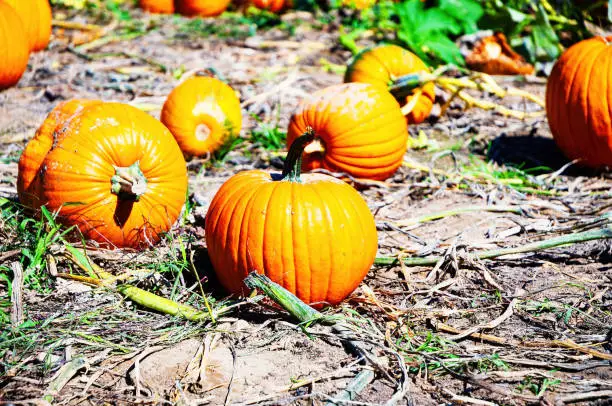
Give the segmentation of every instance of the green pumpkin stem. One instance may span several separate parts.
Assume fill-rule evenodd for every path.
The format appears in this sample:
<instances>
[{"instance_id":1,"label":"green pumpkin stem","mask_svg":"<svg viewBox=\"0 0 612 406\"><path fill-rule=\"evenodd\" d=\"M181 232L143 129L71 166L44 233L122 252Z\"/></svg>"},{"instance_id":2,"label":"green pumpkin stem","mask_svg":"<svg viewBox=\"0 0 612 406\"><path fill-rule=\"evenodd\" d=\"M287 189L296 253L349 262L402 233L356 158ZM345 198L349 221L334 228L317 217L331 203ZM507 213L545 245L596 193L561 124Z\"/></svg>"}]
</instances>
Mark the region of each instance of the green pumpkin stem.
<instances>
[{"instance_id":1,"label":"green pumpkin stem","mask_svg":"<svg viewBox=\"0 0 612 406\"><path fill-rule=\"evenodd\" d=\"M282 180L286 180L294 182L301 182L300 176L301 174L302 157L305 147L315 139L315 132L311 127L307 127L306 131L299 137L294 140L290 147L284 164L284 168L282 174Z\"/></svg>"},{"instance_id":2,"label":"green pumpkin stem","mask_svg":"<svg viewBox=\"0 0 612 406\"><path fill-rule=\"evenodd\" d=\"M111 177L111 192L123 200L138 201L140 197L147 191L147 180L140 167L139 161L137 161L129 167L115 167L115 175Z\"/></svg>"}]
</instances>

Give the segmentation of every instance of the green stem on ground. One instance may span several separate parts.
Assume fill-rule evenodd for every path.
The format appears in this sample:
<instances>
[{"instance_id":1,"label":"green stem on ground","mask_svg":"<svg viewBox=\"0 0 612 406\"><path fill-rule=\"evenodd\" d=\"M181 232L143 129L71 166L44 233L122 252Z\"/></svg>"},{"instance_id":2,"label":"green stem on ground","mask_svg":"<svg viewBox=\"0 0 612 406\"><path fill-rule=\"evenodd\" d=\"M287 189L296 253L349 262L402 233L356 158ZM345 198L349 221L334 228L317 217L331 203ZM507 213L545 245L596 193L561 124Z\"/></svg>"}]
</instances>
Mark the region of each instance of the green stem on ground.
<instances>
[{"instance_id":1,"label":"green stem on ground","mask_svg":"<svg viewBox=\"0 0 612 406\"><path fill-rule=\"evenodd\" d=\"M264 275L252 271L244 280L245 285L251 289L257 289L261 291L267 296L282 307L298 320L302 323L320 319L324 319L324 316L319 312L306 304L290 292Z\"/></svg>"},{"instance_id":2,"label":"green stem on ground","mask_svg":"<svg viewBox=\"0 0 612 406\"><path fill-rule=\"evenodd\" d=\"M480 259L490 259L508 255L518 254L530 252L534 252L566 245L574 244L593 240L606 239L612 238L612 228L606 227L601 229L581 232L552 238L536 242L530 243L517 247L504 248L491 250L483 250L472 253L473 257ZM407 266L427 266L434 265L444 258L440 256L433 256L435 257L409 258L402 259L402 263ZM377 257L374 262L375 265L393 265L398 263L398 257Z\"/></svg>"},{"instance_id":3,"label":"green stem on ground","mask_svg":"<svg viewBox=\"0 0 612 406\"><path fill-rule=\"evenodd\" d=\"M174 316L178 316L191 321L209 321L211 318L207 312L203 312L187 305L181 304L128 284L123 284L116 287L116 290L130 300L139 305L156 311ZM100 286L104 286L104 280L112 280L115 276L105 271L90 261L86 254L66 243L65 247L74 263L82 269L100 280Z\"/></svg>"}]
</instances>

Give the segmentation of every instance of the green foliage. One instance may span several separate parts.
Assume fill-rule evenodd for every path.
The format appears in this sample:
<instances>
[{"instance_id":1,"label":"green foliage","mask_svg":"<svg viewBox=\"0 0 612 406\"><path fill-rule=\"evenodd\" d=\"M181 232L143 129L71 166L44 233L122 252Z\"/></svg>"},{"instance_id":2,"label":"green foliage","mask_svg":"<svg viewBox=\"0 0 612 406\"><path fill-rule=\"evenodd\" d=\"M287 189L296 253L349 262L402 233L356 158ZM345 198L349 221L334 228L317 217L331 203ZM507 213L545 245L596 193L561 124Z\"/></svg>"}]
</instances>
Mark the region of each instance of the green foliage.
<instances>
[{"instance_id":1,"label":"green foliage","mask_svg":"<svg viewBox=\"0 0 612 406\"><path fill-rule=\"evenodd\" d=\"M257 127L252 130L250 139L252 143L260 145L267 150L279 150L285 147L286 137L286 131L279 126L280 111L279 109L275 124L265 122L260 118L252 113L251 117L257 122Z\"/></svg>"},{"instance_id":2,"label":"green foliage","mask_svg":"<svg viewBox=\"0 0 612 406\"><path fill-rule=\"evenodd\" d=\"M503 2L499 0L484 1L486 16L479 25L483 28L504 32L509 39L511 44L532 63L539 61L551 61L556 59L560 54L562 50L558 37L553 27L551 19L558 21L561 25L556 29L575 29L578 23L558 16L552 9L550 15L541 2L527 2L523 1L511 2Z\"/></svg>"}]
</instances>

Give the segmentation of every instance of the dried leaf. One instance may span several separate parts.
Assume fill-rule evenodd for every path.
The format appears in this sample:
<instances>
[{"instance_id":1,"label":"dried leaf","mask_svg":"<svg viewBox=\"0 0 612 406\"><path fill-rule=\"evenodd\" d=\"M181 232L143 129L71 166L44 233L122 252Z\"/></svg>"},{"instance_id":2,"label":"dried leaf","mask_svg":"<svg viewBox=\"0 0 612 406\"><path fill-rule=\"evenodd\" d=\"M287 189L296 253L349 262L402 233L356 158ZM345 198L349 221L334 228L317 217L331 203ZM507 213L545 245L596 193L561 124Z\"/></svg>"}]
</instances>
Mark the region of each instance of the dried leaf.
<instances>
[{"instance_id":1,"label":"dried leaf","mask_svg":"<svg viewBox=\"0 0 612 406\"><path fill-rule=\"evenodd\" d=\"M467 66L471 69L493 75L505 75L532 74L534 71L534 67L523 59L523 57L516 53L507 42L504 34L500 33L495 33L494 35L483 38L478 42L471 53L467 56L466 60Z\"/></svg>"}]
</instances>

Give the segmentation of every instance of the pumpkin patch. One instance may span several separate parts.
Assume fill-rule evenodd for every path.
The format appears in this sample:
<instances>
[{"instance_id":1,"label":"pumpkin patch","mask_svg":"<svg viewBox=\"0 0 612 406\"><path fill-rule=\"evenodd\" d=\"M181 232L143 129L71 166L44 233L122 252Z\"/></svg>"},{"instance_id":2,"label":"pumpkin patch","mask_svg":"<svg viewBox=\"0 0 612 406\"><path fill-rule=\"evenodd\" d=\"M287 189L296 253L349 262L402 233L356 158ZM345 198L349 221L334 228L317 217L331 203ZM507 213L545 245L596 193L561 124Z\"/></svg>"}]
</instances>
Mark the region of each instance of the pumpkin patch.
<instances>
[{"instance_id":1,"label":"pumpkin patch","mask_svg":"<svg viewBox=\"0 0 612 406\"><path fill-rule=\"evenodd\" d=\"M611 47L608 1L456 0L236 0L0 0L0 404L15 405L337 405L604 405L610 397L612 212ZM51 6L53 18L43 25L45 5Z\"/></svg>"}]
</instances>

